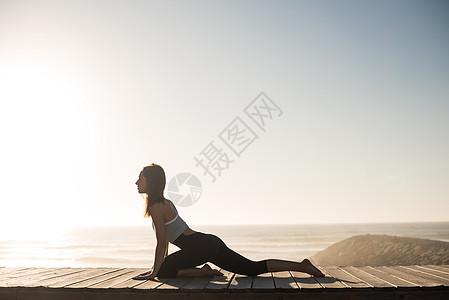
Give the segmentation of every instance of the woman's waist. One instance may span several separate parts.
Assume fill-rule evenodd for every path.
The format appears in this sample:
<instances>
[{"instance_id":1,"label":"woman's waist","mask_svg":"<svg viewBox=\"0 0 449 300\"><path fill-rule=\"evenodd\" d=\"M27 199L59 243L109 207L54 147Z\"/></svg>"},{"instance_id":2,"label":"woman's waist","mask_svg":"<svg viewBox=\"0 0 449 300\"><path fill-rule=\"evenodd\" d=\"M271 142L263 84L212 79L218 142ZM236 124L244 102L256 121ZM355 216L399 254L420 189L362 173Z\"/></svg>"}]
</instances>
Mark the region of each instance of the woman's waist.
<instances>
[{"instance_id":1,"label":"woman's waist","mask_svg":"<svg viewBox=\"0 0 449 300\"><path fill-rule=\"evenodd\" d=\"M192 230L189 228L191 230L186 229L187 232L182 233L173 243L174 244L180 248L188 247L190 245L195 245L197 240L210 235L210 234Z\"/></svg>"},{"instance_id":2,"label":"woman's waist","mask_svg":"<svg viewBox=\"0 0 449 300\"><path fill-rule=\"evenodd\" d=\"M187 235L193 234L197 232L198 231L193 230L189 227L187 227L183 232L182 234Z\"/></svg>"}]
</instances>

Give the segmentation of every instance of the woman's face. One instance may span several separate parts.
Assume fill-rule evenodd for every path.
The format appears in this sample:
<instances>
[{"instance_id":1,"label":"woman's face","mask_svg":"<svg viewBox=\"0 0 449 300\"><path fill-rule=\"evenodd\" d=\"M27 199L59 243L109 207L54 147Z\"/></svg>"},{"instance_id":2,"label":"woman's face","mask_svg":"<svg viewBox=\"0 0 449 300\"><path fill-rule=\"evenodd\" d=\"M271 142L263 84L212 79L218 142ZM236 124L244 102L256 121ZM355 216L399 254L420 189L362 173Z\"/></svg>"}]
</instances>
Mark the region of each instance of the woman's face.
<instances>
[{"instance_id":1,"label":"woman's face","mask_svg":"<svg viewBox=\"0 0 449 300\"><path fill-rule=\"evenodd\" d=\"M147 190L147 180L145 176L144 176L142 172L141 172L138 179L135 184L137 185L138 191L140 193L145 193Z\"/></svg>"}]
</instances>

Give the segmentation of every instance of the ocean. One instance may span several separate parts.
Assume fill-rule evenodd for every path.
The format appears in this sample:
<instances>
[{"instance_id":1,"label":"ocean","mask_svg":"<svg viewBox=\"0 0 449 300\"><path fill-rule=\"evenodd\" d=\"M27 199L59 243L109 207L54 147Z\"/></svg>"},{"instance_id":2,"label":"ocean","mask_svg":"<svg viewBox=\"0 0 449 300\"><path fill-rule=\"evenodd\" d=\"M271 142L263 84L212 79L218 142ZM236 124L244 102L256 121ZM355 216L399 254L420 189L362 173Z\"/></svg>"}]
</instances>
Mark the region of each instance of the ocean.
<instances>
[{"instance_id":1,"label":"ocean","mask_svg":"<svg viewBox=\"0 0 449 300\"><path fill-rule=\"evenodd\" d=\"M24 240L7 238L3 240L0 234L0 266L19 267L120 267L152 268L156 241L151 225L142 227L107 227L73 228L64 230L54 236ZM397 236L423 238L449 242L449 221L438 223L406 223L346 224L274 225L190 226L194 230L218 235L229 247L250 259L257 260L272 258L300 261L331 245L336 242L355 235L366 234L384 234ZM179 250L175 245L169 244L169 254Z\"/></svg>"}]
</instances>

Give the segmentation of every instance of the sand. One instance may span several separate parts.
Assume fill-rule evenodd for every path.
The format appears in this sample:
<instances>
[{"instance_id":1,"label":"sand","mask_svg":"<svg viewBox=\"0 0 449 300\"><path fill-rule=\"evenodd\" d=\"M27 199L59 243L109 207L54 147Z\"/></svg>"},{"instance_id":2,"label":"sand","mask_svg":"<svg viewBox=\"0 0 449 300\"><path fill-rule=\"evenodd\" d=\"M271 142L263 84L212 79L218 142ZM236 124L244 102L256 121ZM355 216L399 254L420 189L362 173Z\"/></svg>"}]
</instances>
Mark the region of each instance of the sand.
<instances>
[{"instance_id":1,"label":"sand","mask_svg":"<svg viewBox=\"0 0 449 300\"><path fill-rule=\"evenodd\" d=\"M374 266L409 265L434 265L449 264L449 242L445 242L433 240L393 236L383 235L368 235L355 236L338 242L315 254L311 259L316 264L323 266L335 265L338 266Z\"/></svg>"}]
</instances>

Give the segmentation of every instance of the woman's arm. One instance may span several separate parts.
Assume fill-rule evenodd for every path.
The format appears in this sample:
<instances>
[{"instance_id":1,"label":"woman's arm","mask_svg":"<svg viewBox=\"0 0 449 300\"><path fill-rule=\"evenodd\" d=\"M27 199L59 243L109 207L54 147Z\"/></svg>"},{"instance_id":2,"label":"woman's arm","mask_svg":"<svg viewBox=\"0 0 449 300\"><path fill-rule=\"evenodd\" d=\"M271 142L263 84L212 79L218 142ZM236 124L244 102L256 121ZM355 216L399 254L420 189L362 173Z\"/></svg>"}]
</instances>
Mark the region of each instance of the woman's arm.
<instances>
[{"instance_id":1,"label":"woman's arm","mask_svg":"<svg viewBox=\"0 0 449 300\"><path fill-rule=\"evenodd\" d=\"M166 243L166 252L165 250L164 259L168 254L169 243L167 240Z\"/></svg>"},{"instance_id":2,"label":"woman's arm","mask_svg":"<svg viewBox=\"0 0 449 300\"><path fill-rule=\"evenodd\" d=\"M157 243L155 251L154 263L153 268L153 273L155 276L158 272L168 250L166 238L165 233L165 225L164 221L162 208L159 204L155 204L153 207L151 216L155 227Z\"/></svg>"}]
</instances>

